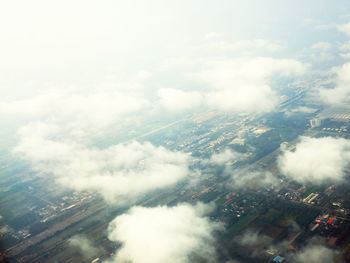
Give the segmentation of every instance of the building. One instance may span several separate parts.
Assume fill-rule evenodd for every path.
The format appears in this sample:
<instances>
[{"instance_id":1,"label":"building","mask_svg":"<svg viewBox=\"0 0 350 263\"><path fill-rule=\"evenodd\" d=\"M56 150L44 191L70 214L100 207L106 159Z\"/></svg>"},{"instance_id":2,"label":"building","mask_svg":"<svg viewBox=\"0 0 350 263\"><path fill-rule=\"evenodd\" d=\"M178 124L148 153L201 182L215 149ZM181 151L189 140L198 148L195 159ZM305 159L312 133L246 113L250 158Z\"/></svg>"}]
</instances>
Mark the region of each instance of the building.
<instances>
[{"instance_id":1,"label":"building","mask_svg":"<svg viewBox=\"0 0 350 263\"><path fill-rule=\"evenodd\" d=\"M273 260L273 262L277 262L280 263L284 261L284 258L283 257L278 255L279 256L276 256Z\"/></svg>"},{"instance_id":2,"label":"building","mask_svg":"<svg viewBox=\"0 0 350 263\"><path fill-rule=\"evenodd\" d=\"M310 120L310 124L312 128L320 126L322 123L321 119L317 118L313 119Z\"/></svg>"}]
</instances>

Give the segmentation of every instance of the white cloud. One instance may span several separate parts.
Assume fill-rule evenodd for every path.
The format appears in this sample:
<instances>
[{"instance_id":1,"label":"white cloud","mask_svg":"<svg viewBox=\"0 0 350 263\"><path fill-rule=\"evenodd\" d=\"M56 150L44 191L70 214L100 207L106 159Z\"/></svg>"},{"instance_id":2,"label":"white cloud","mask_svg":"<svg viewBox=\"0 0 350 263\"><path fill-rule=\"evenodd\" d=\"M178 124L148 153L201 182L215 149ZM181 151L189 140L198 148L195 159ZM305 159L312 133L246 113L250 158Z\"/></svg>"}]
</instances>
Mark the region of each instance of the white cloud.
<instances>
[{"instance_id":1,"label":"white cloud","mask_svg":"<svg viewBox=\"0 0 350 263\"><path fill-rule=\"evenodd\" d=\"M270 77L278 75L285 76L297 75L305 72L305 65L295 60L266 58L256 58L252 59L223 60L209 61L206 69L194 74L193 77L202 83L207 85L211 90L206 94L208 106L224 110L239 111L253 111L262 112L271 111L276 106L277 100L277 96L269 84Z\"/></svg>"},{"instance_id":2,"label":"white cloud","mask_svg":"<svg viewBox=\"0 0 350 263\"><path fill-rule=\"evenodd\" d=\"M156 263L161 263L165 262L174 263L180 263L191 262L191 255L195 254L205 260L205 262L215 262L215 253L213 231L221 229L221 225L217 223L211 222L205 216L211 209L210 205L198 204L195 207L188 204L181 204L174 207L169 207L163 206L151 208L139 207L133 207L125 214L119 216L113 220L109 227L109 239L113 241L120 242L122 245L114 258L108 262Z\"/></svg>"},{"instance_id":3,"label":"white cloud","mask_svg":"<svg viewBox=\"0 0 350 263\"><path fill-rule=\"evenodd\" d=\"M96 257L101 253L103 252L101 248L96 247L90 240L82 236L76 235L78 236L74 236L68 240L69 244L74 247L77 247L85 258Z\"/></svg>"},{"instance_id":4,"label":"white cloud","mask_svg":"<svg viewBox=\"0 0 350 263\"><path fill-rule=\"evenodd\" d=\"M347 24L342 24L337 26L337 28L339 31L344 33L348 35L349 37L350 35L350 23L345 23Z\"/></svg>"},{"instance_id":5,"label":"white cloud","mask_svg":"<svg viewBox=\"0 0 350 263\"><path fill-rule=\"evenodd\" d=\"M340 56L345 59L348 60L350 60L350 53L341 53Z\"/></svg>"},{"instance_id":6,"label":"white cloud","mask_svg":"<svg viewBox=\"0 0 350 263\"><path fill-rule=\"evenodd\" d=\"M258 170L253 171L246 168L235 168L233 165L234 162L243 159L244 157L241 153L235 152L229 149L227 149L221 152L213 154L210 158L202 161L203 164L205 165L209 164L222 166L224 167L223 174L231 176L231 182L227 185L233 189L246 188L259 188L264 187L275 184L279 182L278 178L271 173L266 171Z\"/></svg>"},{"instance_id":7,"label":"white cloud","mask_svg":"<svg viewBox=\"0 0 350 263\"><path fill-rule=\"evenodd\" d=\"M339 48L341 51L350 51L350 41L348 41L342 44L341 45Z\"/></svg>"},{"instance_id":8,"label":"white cloud","mask_svg":"<svg viewBox=\"0 0 350 263\"><path fill-rule=\"evenodd\" d=\"M213 108L226 111L249 112L268 112L273 110L277 104L277 98L275 94L272 90L270 86L266 85L243 85L241 86L237 86L223 90L211 92L206 97L208 105Z\"/></svg>"},{"instance_id":9,"label":"white cloud","mask_svg":"<svg viewBox=\"0 0 350 263\"><path fill-rule=\"evenodd\" d=\"M225 34L221 32L210 32L206 34L205 37L205 38L210 39L215 39L223 37Z\"/></svg>"},{"instance_id":10,"label":"white cloud","mask_svg":"<svg viewBox=\"0 0 350 263\"><path fill-rule=\"evenodd\" d=\"M350 164L350 141L345 139L328 137L320 138L316 138L302 137L300 142L297 144L294 152L285 152L279 157L278 162L281 172L299 182L304 183L309 182L314 184L318 184L322 183L326 180L339 181L343 179L346 166Z\"/></svg>"},{"instance_id":11,"label":"white cloud","mask_svg":"<svg viewBox=\"0 0 350 263\"><path fill-rule=\"evenodd\" d=\"M208 43L204 44L202 48L206 51L218 51L218 50L227 52L228 51L235 51L252 52L255 50L264 50L272 53L274 52L278 52L284 49L285 48L276 42L270 40L262 39L255 39L253 40L241 40L234 42L230 42L224 41Z\"/></svg>"},{"instance_id":12,"label":"white cloud","mask_svg":"<svg viewBox=\"0 0 350 263\"><path fill-rule=\"evenodd\" d=\"M331 49L332 45L328 42L319 42L315 44L312 47L312 49L323 51L327 51Z\"/></svg>"},{"instance_id":13,"label":"white cloud","mask_svg":"<svg viewBox=\"0 0 350 263\"><path fill-rule=\"evenodd\" d=\"M310 57L314 62L323 62L327 61L334 60L334 56L331 49L332 49L332 44L324 41L325 42L318 42L313 45L312 44L311 50L312 48L312 52L308 52L311 54Z\"/></svg>"},{"instance_id":14,"label":"white cloud","mask_svg":"<svg viewBox=\"0 0 350 263\"><path fill-rule=\"evenodd\" d=\"M265 171L250 171L246 169L243 169L239 170L233 170L232 172L231 179L232 177L232 182L230 186L235 189L244 188L253 188L255 189L264 187L278 183L279 181L272 173Z\"/></svg>"},{"instance_id":15,"label":"white cloud","mask_svg":"<svg viewBox=\"0 0 350 263\"><path fill-rule=\"evenodd\" d=\"M242 157L242 155L229 149L226 149L225 151L218 153L212 155L209 160L210 163L221 165L228 165L232 163L230 162L237 160L237 159Z\"/></svg>"},{"instance_id":16,"label":"white cloud","mask_svg":"<svg viewBox=\"0 0 350 263\"><path fill-rule=\"evenodd\" d=\"M21 139L14 151L24 159L30 161L34 169L44 174L52 175L55 178L56 182L69 189L80 190L85 190L89 189L99 192L108 202L120 204L128 201L132 201L146 193L158 189L172 186L185 178L188 173L188 155L183 153L170 151L162 147L156 147L147 142L142 144L134 141L130 143L111 146L105 149L91 148L68 139L56 140L50 136L52 131L56 134L57 126L41 124L32 124L21 129L20 133Z\"/></svg>"},{"instance_id":17,"label":"white cloud","mask_svg":"<svg viewBox=\"0 0 350 263\"><path fill-rule=\"evenodd\" d=\"M350 97L350 64L349 62L344 64L340 67L333 69L333 70L336 74L337 75L335 81L335 87L326 89L325 88L320 90L320 96L323 101L327 104L333 105L335 106L339 106L339 104L347 103L349 101Z\"/></svg>"},{"instance_id":18,"label":"white cloud","mask_svg":"<svg viewBox=\"0 0 350 263\"><path fill-rule=\"evenodd\" d=\"M182 56L180 57L175 57L169 58L164 61L163 66L165 69L178 70L186 71L194 67L195 67L196 63L195 59L186 56Z\"/></svg>"},{"instance_id":19,"label":"white cloud","mask_svg":"<svg viewBox=\"0 0 350 263\"><path fill-rule=\"evenodd\" d=\"M256 231L250 230L245 231L245 232L238 236L234 237L235 242L240 246L244 246L249 248L251 252L250 257L253 258L257 258L255 259L261 258L262 254L265 254L266 247L267 247L272 243L273 239L270 237L262 233L260 233Z\"/></svg>"},{"instance_id":20,"label":"white cloud","mask_svg":"<svg viewBox=\"0 0 350 263\"><path fill-rule=\"evenodd\" d=\"M316 108L312 108L304 106L300 106L296 108L294 108L292 109L285 112L285 113L287 116L291 116L295 114L301 113L305 113L310 114L314 113L318 110Z\"/></svg>"},{"instance_id":21,"label":"white cloud","mask_svg":"<svg viewBox=\"0 0 350 263\"><path fill-rule=\"evenodd\" d=\"M180 90L176 89L164 88L165 89L160 89L157 91L160 101L159 101L162 106L171 111L178 111L192 109L200 107L203 103L203 95L199 92L187 92Z\"/></svg>"},{"instance_id":22,"label":"white cloud","mask_svg":"<svg viewBox=\"0 0 350 263\"><path fill-rule=\"evenodd\" d=\"M70 136L75 136L81 138L86 136L90 137L104 131L110 125L114 124L121 119L148 108L150 104L147 100L138 94L109 90L79 92L67 89L60 91L56 89L41 95L34 96L30 98L14 100L15 101L0 102L0 116L7 116L15 119L19 118L25 121L35 121L39 120L51 123L61 127L61 132L66 131L70 133Z\"/></svg>"},{"instance_id":23,"label":"white cloud","mask_svg":"<svg viewBox=\"0 0 350 263\"><path fill-rule=\"evenodd\" d=\"M328 30L338 28L339 30L339 25L338 25L335 23L330 23L328 24L324 24L316 25L315 28L317 30Z\"/></svg>"},{"instance_id":24,"label":"white cloud","mask_svg":"<svg viewBox=\"0 0 350 263\"><path fill-rule=\"evenodd\" d=\"M345 59L348 60L350 59L350 41L348 41L344 43L339 47L339 50L342 52L344 53L340 53L340 56Z\"/></svg>"},{"instance_id":25,"label":"white cloud","mask_svg":"<svg viewBox=\"0 0 350 263\"><path fill-rule=\"evenodd\" d=\"M304 20L303 18L303 24L306 25L310 25L314 23L313 19L309 18L305 18Z\"/></svg>"},{"instance_id":26,"label":"white cloud","mask_svg":"<svg viewBox=\"0 0 350 263\"><path fill-rule=\"evenodd\" d=\"M233 86L239 84L253 83L258 84L262 82L267 82L269 78L275 75L285 76L299 75L304 73L306 69L305 65L297 60L289 59L277 59L265 57L258 57L250 59L238 59L230 60L224 59L208 60L206 64L207 69L203 70L196 74L194 74L194 77L207 83L212 87L219 90L225 89Z\"/></svg>"},{"instance_id":27,"label":"white cloud","mask_svg":"<svg viewBox=\"0 0 350 263\"><path fill-rule=\"evenodd\" d=\"M236 240L236 241L245 246L248 246L254 248L262 247L266 246L270 244L272 240L273 239L263 234L259 234L258 232L254 232L250 230L248 230L241 235L234 239Z\"/></svg>"},{"instance_id":28,"label":"white cloud","mask_svg":"<svg viewBox=\"0 0 350 263\"><path fill-rule=\"evenodd\" d=\"M339 259L337 261L337 257L339 254L339 252L335 250L329 248L319 243L310 243L300 251L299 251L294 255L291 258L292 262L299 263L322 263L339 262L343 262L343 261Z\"/></svg>"},{"instance_id":29,"label":"white cloud","mask_svg":"<svg viewBox=\"0 0 350 263\"><path fill-rule=\"evenodd\" d=\"M179 110L194 108L201 106L227 111L240 112L267 112L273 110L278 102L278 97L272 88L269 84L271 78L277 76L288 77L305 73L306 69L306 65L295 60L291 59L277 59L260 57L251 59L207 59L199 71L187 75L204 88L194 91L184 91L176 89L162 89L157 92L160 99L160 103L168 109Z\"/></svg>"}]
</instances>

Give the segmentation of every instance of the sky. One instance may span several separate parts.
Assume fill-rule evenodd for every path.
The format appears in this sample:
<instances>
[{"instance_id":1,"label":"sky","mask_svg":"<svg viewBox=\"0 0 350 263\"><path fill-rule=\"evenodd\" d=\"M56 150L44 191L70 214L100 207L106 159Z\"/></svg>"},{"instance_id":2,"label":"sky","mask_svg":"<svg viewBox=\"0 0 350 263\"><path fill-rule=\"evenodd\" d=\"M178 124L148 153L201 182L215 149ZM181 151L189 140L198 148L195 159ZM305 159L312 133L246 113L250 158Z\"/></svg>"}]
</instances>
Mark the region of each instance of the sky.
<instances>
[{"instance_id":1,"label":"sky","mask_svg":"<svg viewBox=\"0 0 350 263\"><path fill-rule=\"evenodd\" d=\"M347 22L349 9L346 1L337 1L336 5L331 1L232 1L222 0L219 4L215 1L134 1L67 1L24 1L2 2L0 11L1 47L0 53L1 57L0 67L3 73L0 79L2 98L27 96L54 87L81 85L88 89L98 85L114 84L136 74L140 71L162 71L164 62L172 58L195 57L202 57L209 54L200 48L210 37L224 36L219 41L234 42L244 40L264 39L276 42L287 48L281 53L288 57L301 56L304 49L320 41L336 42L345 39L341 33L331 29L332 25ZM314 29L322 26L326 29Z\"/></svg>"},{"instance_id":2,"label":"sky","mask_svg":"<svg viewBox=\"0 0 350 263\"><path fill-rule=\"evenodd\" d=\"M350 97L350 6L347 0L331 1L239 0L119 1L54 1L35 0L31 1L4 1L0 5L0 125L10 130L15 139L11 152L17 157L29 162L32 169L51 178L61 188L80 191L90 189L100 194L110 206L123 205L155 190L166 189L186 180L191 176L190 165L193 160L189 154L174 151L145 142L130 141L97 147L94 142L112 132L133 132L152 120L165 118L173 121L186 114L205 110L227 112L234 114L246 113L259 114L274 112L280 100L280 93L273 84L274 79L300 80L314 74L326 77L331 85L311 90L317 101L330 106L346 103ZM207 250L210 258L215 259L213 232L222 227L207 220L211 205L183 203L173 207L131 207L112 221L108 232L110 240L123 243L123 247L110 262L137 261L149 252L153 262L189 262L191 255ZM283 153L279 159L280 170L302 184L310 173L316 183L322 183L333 172L337 181L343 180L343 168L349 164L349 141L330 138L318 139L302 137L296 147L296 151ZM271 184L276 180L272 175L255 172L225 170L234 174L233 181L247 173L246 180L237 181L237 188L260 177L259 185ZM225 161L241 157L237 153L225 151L202 161L221 166ZM154 232L154 242L165 254L140 249ZM139 222L144 222L143 228L150 230L140 238L136 238L132 228ZM321 161L330 173L320 175L309 169L309 162L318 168ZM306 158L318 145L322 146L322 159ZM192 222L198 223L192 234L188 234ZM77 246L82 237L71 239L72 245ZM295 169L301 159L308 163ZM79 249L85 250L91 246L88 242ZM164 242L169 242L170 249L163 249ZM167 237L173 234L178 233L173 241ZM323 159L332 160L326 165ZM6 143L4 135L0 142ZM162 224L154 225L153 220Z\"/></svg>"}]
</instances>

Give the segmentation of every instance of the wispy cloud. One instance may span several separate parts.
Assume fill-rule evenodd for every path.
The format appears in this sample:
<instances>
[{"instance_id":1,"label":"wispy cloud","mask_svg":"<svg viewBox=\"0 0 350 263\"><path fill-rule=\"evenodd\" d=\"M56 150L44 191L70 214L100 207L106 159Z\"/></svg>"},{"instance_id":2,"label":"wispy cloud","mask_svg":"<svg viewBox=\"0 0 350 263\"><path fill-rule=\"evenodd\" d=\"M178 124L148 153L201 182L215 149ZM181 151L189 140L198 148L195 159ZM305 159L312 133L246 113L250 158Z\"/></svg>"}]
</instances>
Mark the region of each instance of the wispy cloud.
<instances>
[{"instance_id":1,"label":"wispy cloud","mask_svg":"<svg viewBox=\"0 0 350 263\"><path fill-rule=\"evenodd\" d=\"M80 235L76 235L69 239L68 241L70 245L79 249L84 258L98 257L100 254L105 253L102 248L95 246L90 240L85 237Z\"/></svg>"}]
</instances>

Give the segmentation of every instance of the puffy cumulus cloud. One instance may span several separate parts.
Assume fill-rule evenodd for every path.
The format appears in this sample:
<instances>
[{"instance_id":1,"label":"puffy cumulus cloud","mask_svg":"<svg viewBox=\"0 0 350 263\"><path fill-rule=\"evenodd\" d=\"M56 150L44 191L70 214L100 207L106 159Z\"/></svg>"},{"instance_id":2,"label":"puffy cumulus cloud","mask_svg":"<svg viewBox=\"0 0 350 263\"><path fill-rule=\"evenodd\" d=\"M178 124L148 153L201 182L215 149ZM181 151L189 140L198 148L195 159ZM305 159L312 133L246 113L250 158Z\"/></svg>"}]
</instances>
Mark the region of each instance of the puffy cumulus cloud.
<instances>
[{"instance_id":1,"label":"puffy cumulus cloud","mask_svg":"<svg viewBox=\"0 0 350 263\"><path fill-rule=\"evenodd\" d=\"M138 207L131 208L128 212L117 217L112 221L109 227L109 239L116 242L120 242L122 246L115 256L108 262L157 263L161 263L165 262L174 263L192 262L191 257L200 257L206 262L215 262L215 240L213 236L213 231L221 229L223 225L210 221L204 216L213 209L210 205L198 204L194 206L187 204L180 204L174 207L161 206L152 208Z\"/></svg>"},{"instance_id":2,"label":"puffy cumulus cloud","mask_svg":"<svg viewBox=\"0 0 350 263\"><path fill-rule=\"evenodd\" d=\"M52 175L58 183L69 189L79 190L85 190L90 189L98 192L108 201L117 204L132 200L154 190L171 186L185 178L188 172L188 162L189 156L183 153L170 151L162 147L156 147L147 142L142 144L135 141L130 143L116 145L103 149L88 147L73 141L56 139L50 137L50 132L58 128L55 126L34 124L23 128L20 133L21 140L13 151L24 159L30 161L34 169L42 173Z\"/></svg>"},{"instance_id":3,"label":"puffy cumulus cloud","mask_svg":"<svg viewBox=\"0 0 350 263\"><path fill-rule=\"evenodd\" d=\"M96 257L101 253L103 253L103 251L102 249L97 247L88 239L82 236L78 235L76 236L74 236L68 240L70 246L71 246L75 247L79 249L81 253L85 258Z\"/></svg>"},{"instance_id":4,"label":"puffy cumulus cloud","mask_svg":"<svg viewBox=\"0 0 350 263\"><path fill-rule=\"evenodd\" d=\"M328 137L320 138L316 138L302 137L300 142L296 145L296 149L292 152L288 151L285 152L279 157L278 162L279 167L282 173L301 183L311 182L315 184L323 183L326 180L339 181L343 179L345 168L350 164L350 141L345 139Z\"/></svg>"},{"instance_id":5,"label":"puffy cumulus cloud","mask_svg":"<svg viewBox=\"0 0 350 263\"><path fill-rule=\"evenodd\" d=\"M349 101L350 97L350 63L346 63L339 67L332 70L336 73L335 86L334 88L325 89L321 89L320 92L320 96L323 101L327 104L337 106L340 104L346 103Z\"/></svg>"},{"instance_id":6,"label":"puffy cumulus cloud","mask_svg":"<svg viewBox=\"0 0 350 263\"><path fill-rule=\"evenodd\" d=\"M350 36L350 23L345 23L347 24L342 24L337 26L337 29L341 32L345 33L346 35Z\"/></svg>"}]
</instances>

